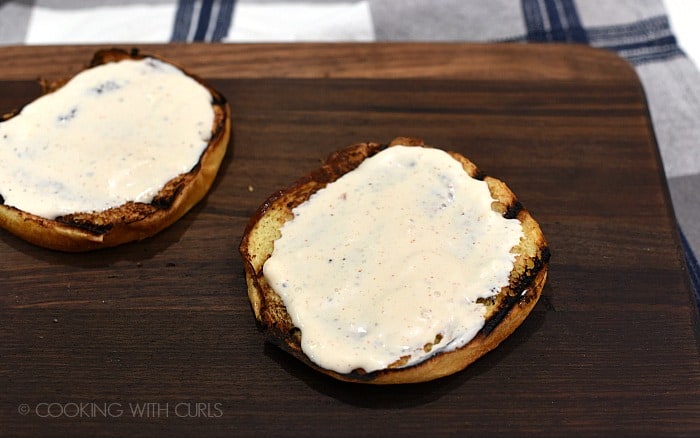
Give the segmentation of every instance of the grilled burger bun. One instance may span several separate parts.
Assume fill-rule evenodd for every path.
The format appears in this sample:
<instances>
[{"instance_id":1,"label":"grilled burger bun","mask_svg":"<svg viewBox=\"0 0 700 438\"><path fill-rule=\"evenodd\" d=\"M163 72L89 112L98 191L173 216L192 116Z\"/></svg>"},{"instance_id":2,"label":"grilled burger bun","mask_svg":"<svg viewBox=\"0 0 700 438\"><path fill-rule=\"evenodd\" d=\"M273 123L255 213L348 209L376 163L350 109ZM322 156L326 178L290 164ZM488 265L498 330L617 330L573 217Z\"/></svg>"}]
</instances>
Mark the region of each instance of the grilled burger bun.
<instances>
[{"instance_id":1,"label":"grilled burger bun","mask_svg":"<svg viewBox=\"0 0 700 438\"><path fill-rule=\"evenodd\" d=\"M70 212L54 217L45 217L25 211L7 203L0 185L0 227L31 243L42 247L69 252L78 252L116 246L128 242L141 240L154 235L174 223L202 199L209 190L215 178L226 151L231 132L230 109L225 98L201 79L179 67L158 58L141 54L135 50L128 52L117 49L96 51L90 64L84 71L100 66L125 60L154 59L175 67L204 87L211 97L210 104L213 111L213 123L210 129L211 135L197 162L185 173L176 174L159 189L151 201L140 202L129 200L119 205L100 210ZM54 93L66 85L72 77L58 81L41 83L44 94ZM21 114L21 109L5 115L0 123L0 132L4 123ZM201 131L208 132L205 126ZM107 82L108 87L115 84Z\"/></svg>"},{"instance_id":2,"label":"grilled burger bun","mask_svg":"<svg viewBox=\"0 0 700 438\"><path fill-rule=\"evenodd\" d=\"M271 195L251 217L240 243L240 251L244 264L249 300L258 325L268 341L278 346L312 368L342 381L375 384L397 384L429 381L460 371L497 346L520 325L536 304L546 280L550 253L547 243L538 224L502 181L482 174L472 162L458 153L450 152L450 156L461 164L461 168L471 177L485 182L493 200L490 208L506 219L517 219L522 227L522 237L510 251L515 257L506 285L493 296L477 301L485 306L484 323L473 338L464 345L456 349L437 352L416 363L407 365L407 358L403 357L382 369L369 371L359 368L341 372L321 366L309 357L302 347L304 331L296 327L281 296L272 288L263 272L263 267L275 250L275 242L280 239L282 226L294 217L293 209L306 201L321 189L357 168L363 161L388 148L400 145L415 147L427 147L420 138L395 138L390 144L366 143L356 144L330 155L319 169L299 179L292 185ZM440 344L441 334L436 332L435 344L426 344L427 350ZM440 266L434 266L435 273L440 273ZM365 303L369 308L377 303Z\"/></svg>"}]
</instances>

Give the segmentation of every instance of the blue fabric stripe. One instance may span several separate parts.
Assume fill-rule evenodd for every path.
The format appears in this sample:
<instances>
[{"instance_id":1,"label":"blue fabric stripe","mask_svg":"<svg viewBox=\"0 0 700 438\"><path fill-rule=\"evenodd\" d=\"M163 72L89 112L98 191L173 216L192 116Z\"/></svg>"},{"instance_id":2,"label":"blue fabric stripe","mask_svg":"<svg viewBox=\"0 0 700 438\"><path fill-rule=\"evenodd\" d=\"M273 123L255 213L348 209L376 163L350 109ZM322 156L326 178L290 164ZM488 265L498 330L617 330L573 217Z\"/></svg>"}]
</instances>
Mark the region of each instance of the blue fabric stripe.
<instances>
[{"instance_id":1,"label":"blue fabric stripe","mask_svg":"<svg viewBox=\"0 0 700 438\"><path fill-rule=\"evenodd\" d=\"M527 33L526 41L539 42L547 41L547 33L545 29L542 14L538 0L521 0L521 6L526 25Z\"/></svg>"},{"instance_id":2,"label":"blue fabric stripe","mask_svg":"<svg viewBox=\"0 0 700 438\"><path fill-rule=\"evenodd\" d=\"M174 25L173 26L173 31L171 35L171 42L186 42L189 34L194 6L194 2L186 0L178 0Z\"/></svg>"},{"instance_id":3,"label":"blue fabric stripe","mask_svg":"<svg viewBox=\"0 0 700 438\"><path fill-rule=\"evenodd\" d=\"M649 62L661 61L684 55L671 31L667 16L658 16L634 23L589 29L588 34L591 45L615 51L632 63L637 65Z\"/></svg>"},{"instance_id":4,"label":"blue fabric stripe","mask_svg":"<svg viewBox=\"0 0 700 438\"><path fill-rule=\"evenodd\" d=\"M633 43L614 45L604 45L599 47L601 47L618 52L647 48L652 49L656 48L665 49L671 47L678 47L675 37L671 36L661 38Z\"/></svg>"},{"instance_id":5,"label":"blue fabric stripe","mask_svg":"<svg viewBox=\"0 0 700 438\"><path fill-rule=\"evenodd\" d=\"M544 0L545 7L550 24L550 28L549 32L552 41L567 41L566 35L558 13L557 6L558 1L554 0Z\"/></svg>"},{"instance_id":6,"label":"blue fabric stripe","mask_svg":"<svg viewBox=\"0 0 700 438\"><path fill-rule=\"evenodd\" d=\"M667 16L654 17L632 23L586 29L582 25L574 0L520 0L527 33L523 40L530 42L570 42L587 44L616 52L633 64L637 65L650 62L660 61L683 55L671 30Z\"/></svg>"},{"instance_id":7,"label":"blue fabric stripe","mask_svg":"<svg viewBox=\"0 0 700 438\"><path fill-rule=\"evenodd\" d=\"M617 24L617 25L592 28L588 30L589 36L592 40L614 39L632 36L642 36L646 35L671 34L670 25L667 16L657 16L635 22L626 24Z\"/></svg>"},{"instance_id":8,"label":"blue fabric stripe","mask_svg":"<svg viewBox=\"0 0 700 438\"><path fill-rule=\"evenodd\" d=\"M683 232L681 230L681 242L684 253L685 253L686 263L691 281L691 285L694 291L697 305L700 307L700 265L691 248Z\"/></svg>"},{"instance_id":9,"label":"blue fabric stripe","mask_svg":"<svg viewBox=\"0 0 700 438\"><path fill-rule=\"evenodd\" d=\"M560 42L565 42L588 43L588 37L586 32L581 23L575 4L573 0L543 0L545 12L549 23L549 29L545 28L543 12L539 0L520 0L527 31L527 41L536 42L545 42L549 41Z\"/></svg>"},{"instance_id":10,"label":"blue fabric stripe","mask_svg":"<svg viewBox=\"0 0 700 438\"><path fill-rule=\"evenodd\" d=\"M573 0L561 0L560 4L563 10L564 15L568 24L569 36L573 42L587 44L588 42L588 37L586 31L582 25L575 5Z\"/></svg>"},{"instance_id":11,"label":"blue fabric stripe","mask_svg":"<svg viewBox=\"0 0 700 438\"><path fill-rule=\"evenodd\" d=\"M631 63L635 65L639 65L651 62L664 61L680 56L684 56L684 53L676 46L672 47L666 47L661 50L657 50L651 53L629 54L623 52L619 54Z\"/></svg>"},{"instance_id":12,"label":"blue fabric stripe","mask_svg":"<svg viewBox=\"0 0 700 438\"><path fill-rule=\"evenodd\" d=\"M201 0L201 7L197 24L193 40L199 42L204 41L207 33L209 22L211 17L211 13L213 5L213 0Z\"/></svg>"},{"instance_id":13,"label":"blue fabric stripe","mask_svg":"<svg viewBox=\"0 0 700 438\"><path fill-rule=\"evenodd\" d=\"M235 0L220 0L220 7L211 41L219 42L228 35L229 29L231 25L235 4Z\"/></svg>"}]
</instances>

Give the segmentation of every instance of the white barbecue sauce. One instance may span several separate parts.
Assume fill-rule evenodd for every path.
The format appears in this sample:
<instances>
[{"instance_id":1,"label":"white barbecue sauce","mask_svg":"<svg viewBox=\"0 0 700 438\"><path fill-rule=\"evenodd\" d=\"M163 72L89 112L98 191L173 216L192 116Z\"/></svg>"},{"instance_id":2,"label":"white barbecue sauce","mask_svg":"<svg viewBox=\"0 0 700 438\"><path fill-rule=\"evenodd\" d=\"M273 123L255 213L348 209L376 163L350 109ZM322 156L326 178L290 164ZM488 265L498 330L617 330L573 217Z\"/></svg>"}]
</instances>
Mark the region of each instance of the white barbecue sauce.
<instances>
[{"instance_id":1,"label":"white barbecue sauce","mask_svg":"<svg viewBox=\"0 0 700 438\"><path fill-rule=\"evenodd\" d=\"M101 211L132 201L149 203L168 181L180 174L189 172L199 160L210 139L214 117L209 90L172 65L150 58L140 60L126 60L102 65L83 71L58 90L41 97L24 107L18 115L0 124L0 192L5 204L50 219L68 213Z\"/></svg>"},{"instance_id":2,"label":"white barbecue sauce","mask_svg":"<svg viewBox=\"0 0 700 438\"><path fill-rule=\"evenodd\" d=\"M524 234L518 219L506 219L491 209L493 199L485 182L469 177L458 162L442 150L419 147L393 146L366 160L356 169L314 194L310 199L293 210L294 218L283 225L281 238L275 241L273 254L264 265L264 278L282 298L295 326L302 331L302 350L314 362L324 368L346 373L361 368L368 372L385 368L403 357L411 355L405 367L418 363L440 351L451 351L467 344L484 325L485 306L476 301L496 294L508 281L515 257L510 251ZM434 342L438 333L442 339L428 351L423 346Z\"/></svg>"}]
</instances>

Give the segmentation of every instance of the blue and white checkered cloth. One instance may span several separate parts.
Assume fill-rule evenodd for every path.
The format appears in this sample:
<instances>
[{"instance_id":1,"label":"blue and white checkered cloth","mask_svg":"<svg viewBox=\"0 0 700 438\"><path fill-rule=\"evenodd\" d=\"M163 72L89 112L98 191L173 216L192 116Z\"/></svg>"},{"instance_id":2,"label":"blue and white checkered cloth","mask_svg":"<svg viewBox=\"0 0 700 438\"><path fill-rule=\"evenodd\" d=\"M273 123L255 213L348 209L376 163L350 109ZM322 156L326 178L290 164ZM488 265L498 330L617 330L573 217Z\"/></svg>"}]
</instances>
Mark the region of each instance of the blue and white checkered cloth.
<instances>
[{"instance_id":1,"label":"blue and white checkered cloth","mask_svg":"<svg viewBox=\"0 0 700 438\"><path fill-rule=\"evenodd\" d=\"M700 270L697 257L700 252L700 143L700 73L688 54L696 53L681 48L669 22L667 6L671 0L523 0L256 0L94 0L18 0L0 2L0 44L35 44L203 42L400 41L549 42L583 44L614 51L634 66L644 86L676 214L682 233L681 238L695 290L700 292ZM700 2L674 0L674 10L681 9L678 19L684 19L683 10L700 12Z\"/></svg>"}]
</instances>

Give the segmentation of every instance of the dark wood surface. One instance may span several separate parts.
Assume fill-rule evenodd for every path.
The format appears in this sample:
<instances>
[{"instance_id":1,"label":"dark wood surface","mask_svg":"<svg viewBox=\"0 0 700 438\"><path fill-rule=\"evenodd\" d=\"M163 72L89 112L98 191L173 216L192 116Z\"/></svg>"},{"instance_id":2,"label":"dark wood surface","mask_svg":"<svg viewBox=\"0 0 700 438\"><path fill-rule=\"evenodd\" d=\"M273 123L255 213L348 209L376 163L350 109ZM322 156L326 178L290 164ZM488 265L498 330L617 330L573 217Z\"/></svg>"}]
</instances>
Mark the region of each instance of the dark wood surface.
<instances>
[{"instance_id":1,"label":"dark wood surface","mask_svg":"<svg viewBox=\"0 0 700 438\"><path fill-rule=\"evenodd\" d=\"M63 254L34 247L0 231L0 435L278 435L481 434L485 431L542 434L625 432L651 435L666 433L694 435L700 431L700 360L697 316L680 250L678 236L642 88L631 67L609 53L581 47L548 46L435 44L321 45L148 46L145 50L171 57L205 77L232 102L234 135L217 181L207 198L176 224L151 240L88 254ZM421 136L429 143L466 154L486 173L504 179L541 224L552 250L550 277L538 306L518 330L498 348L461 373L431 383L392 387L347 385L318 374L263 341L249 307L238 245L248 217L269 194L317 166L320 159L334 150L359 141L389 141L397 135ZM70 73L89 60L94 47L0 47L0 109L5 112L39 94L33 78ZM148 402L151 409L139 415L131 410Z\"/></svg>"}]
</instances>

